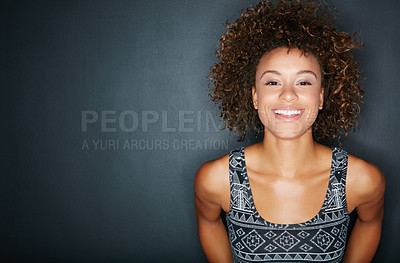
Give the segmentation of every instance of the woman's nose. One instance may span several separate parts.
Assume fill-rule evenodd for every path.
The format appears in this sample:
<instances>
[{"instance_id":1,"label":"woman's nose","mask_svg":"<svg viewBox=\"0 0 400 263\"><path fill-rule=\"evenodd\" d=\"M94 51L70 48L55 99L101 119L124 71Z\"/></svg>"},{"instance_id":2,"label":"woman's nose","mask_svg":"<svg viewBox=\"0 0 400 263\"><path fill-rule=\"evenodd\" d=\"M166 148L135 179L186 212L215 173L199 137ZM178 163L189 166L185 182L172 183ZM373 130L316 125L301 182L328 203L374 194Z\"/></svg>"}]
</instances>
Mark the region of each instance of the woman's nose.
<instances>
[{"instance_id":1,"label":"woman's nose","mask_svg":"<svg viewBox=\"0 0 400 263\"><path fill-rule=\"evenodd\" d=\"M287 86L284 86L280 95L280 99L286 102L290 102L294 101L298 99L298 97L295 90L293 86L289 85L285 85Z\"/></svg>"}]
</instances>

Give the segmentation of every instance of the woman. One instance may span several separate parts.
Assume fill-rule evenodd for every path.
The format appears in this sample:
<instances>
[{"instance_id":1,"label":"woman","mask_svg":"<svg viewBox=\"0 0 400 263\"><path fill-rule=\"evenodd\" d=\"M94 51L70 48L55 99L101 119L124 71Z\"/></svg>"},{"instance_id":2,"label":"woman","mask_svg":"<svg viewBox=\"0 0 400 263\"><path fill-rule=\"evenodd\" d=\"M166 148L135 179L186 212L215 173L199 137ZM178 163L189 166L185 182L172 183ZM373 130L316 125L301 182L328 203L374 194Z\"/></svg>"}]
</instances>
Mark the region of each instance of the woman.
<instances>
[{"instance_id":1,"label":"woman","mask_svg":"<svg viewBox=\"0 0 400 263\"><path fill-rule=\"evenodd\" d=\"M220 106L223 119L229 129L237 132L242 140L248 131L264 132L263 142L237 150L201 166L195 177L195 201L200 240L209 262L371 262L379 243L383 214L384 178L377 167L356 157L337 147L332 149L315 141L327 139L340 141L340 132L346 133L357 125L356 119L363 94L358 81L360 75L350 50L359 47L354 41L354 37L334 29L332 12L322 13L322 5L313 1L281 1L277 3L262 2L253 8L248 8L236 22L228 26L228 32L220 39L219 62L211 68L212 91L211 98ZM357 210L358 217L348 241L347 234L350 212ZM221 209L226 213L227 230L222 222Z\"/></svg>"}]
</instances>

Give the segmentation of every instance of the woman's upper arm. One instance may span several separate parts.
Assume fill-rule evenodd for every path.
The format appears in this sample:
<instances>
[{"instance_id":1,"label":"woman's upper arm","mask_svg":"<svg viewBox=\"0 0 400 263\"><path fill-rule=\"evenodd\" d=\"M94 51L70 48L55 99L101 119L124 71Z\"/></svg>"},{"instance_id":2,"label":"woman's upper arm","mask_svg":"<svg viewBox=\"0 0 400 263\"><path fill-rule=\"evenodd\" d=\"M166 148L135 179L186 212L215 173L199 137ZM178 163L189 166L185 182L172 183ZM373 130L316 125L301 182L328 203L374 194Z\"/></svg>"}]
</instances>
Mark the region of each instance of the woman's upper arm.
<instances>
[{"instance_id":1,"label":"woman's upper arm","mask_svg":"<svg viewBox=\"0 0 400 263\"><path fill-rule=\"evenodd\" d=\"M229 172L226 167L224 157L216 160L208 162L202 165L196 173L194 181L195 196L196 216L209 221L215 221L219 219L221 211L221 209L225 207L227 194L229 199Z\"/></svg>"},{"instance_id":2,"label":"woman's upper arm","mask_svg":"<svg viewBox=\"0 0 400 263\"><path fill-rule=\"evenodd\" d=\"M366 162L360 159L354 159L354 166L350 175L355 178L351 181L351 190L350 190L359 219L364 222L381 221L383 217L383 207L385 188L385 179L379 168L372 164Z\"/></svg>"}]
</instances>

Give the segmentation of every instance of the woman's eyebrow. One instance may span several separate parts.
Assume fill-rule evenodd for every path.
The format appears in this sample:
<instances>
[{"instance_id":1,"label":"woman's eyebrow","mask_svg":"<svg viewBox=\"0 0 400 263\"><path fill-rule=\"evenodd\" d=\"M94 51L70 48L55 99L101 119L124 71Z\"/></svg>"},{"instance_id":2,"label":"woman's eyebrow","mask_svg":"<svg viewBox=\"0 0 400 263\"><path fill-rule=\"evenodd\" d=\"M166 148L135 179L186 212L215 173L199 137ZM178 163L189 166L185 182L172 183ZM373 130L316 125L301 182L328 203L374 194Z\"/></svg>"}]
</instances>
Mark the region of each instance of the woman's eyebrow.
<instances>
[{"instance_id":1,"label":"woman's eyebrow","mask_svg":"<svg viewBox=\"0 0 400 263\"><path fill-rule=\"evenodd\" d=\"M261 74L260 79L261 79L265 74L270 73L278 75L281 75L281 73L275 70L267 70L265 71Z\"/></svg>"},{"instance_id":2,"label":"woman's eyebrow","mask_svg":"<svg viewBox=\"0 0 400 263\"><path fill-rule=\"evenodd\" d=\"M317 74L314 72L310 70L302 70L298 72L297 71L297 75L306 74L312 74L317 80ZM275 70L267 70L265 71L261 74L260 79L262 79L262 78L265 74L270 73L275 74L280 76L281 74L281 73Z\"/></svg>"},{"instance_id":3,"label":"woman's eyebrow","mask_svg":"<svg viewBox=\"0 0 400 263\"><path fill-rule=\"evenodd\" d=\"M297 71L297 75L305 74L309 73L307 74L311 74L317 79L318 79L316 73L312 72L314 71L308 70L303 70L298 72Z\"/></svg>"}]
</instances>

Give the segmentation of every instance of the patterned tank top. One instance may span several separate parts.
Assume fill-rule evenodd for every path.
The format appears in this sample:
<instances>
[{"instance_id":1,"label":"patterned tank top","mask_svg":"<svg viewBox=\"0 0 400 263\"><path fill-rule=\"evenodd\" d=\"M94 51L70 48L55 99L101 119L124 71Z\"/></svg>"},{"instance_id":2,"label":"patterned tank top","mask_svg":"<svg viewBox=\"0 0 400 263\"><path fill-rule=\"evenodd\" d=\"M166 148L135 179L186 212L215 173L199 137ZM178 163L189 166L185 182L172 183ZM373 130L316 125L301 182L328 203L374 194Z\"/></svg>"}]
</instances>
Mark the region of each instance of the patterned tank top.
<instances>
[{"instance_id":1,"label":"patterned tank top","mask_svg":"<svg viewBox=\"0 0 400 263\"><path fill-rule=\"evenodd\" d=\"M316 216L304 223L292 224L277 224L271 223L262 218L255 207L245 164L244 148L230 152L229 161L229 173L231 193L231 199L230 210L227 216L227 226L234 262L341 262L345 250L349 218L346 201L345 190L347 167L347 152L335 147L332 152L332 160L329 184L322 208Z\"/></svg>"}]
</instances>

